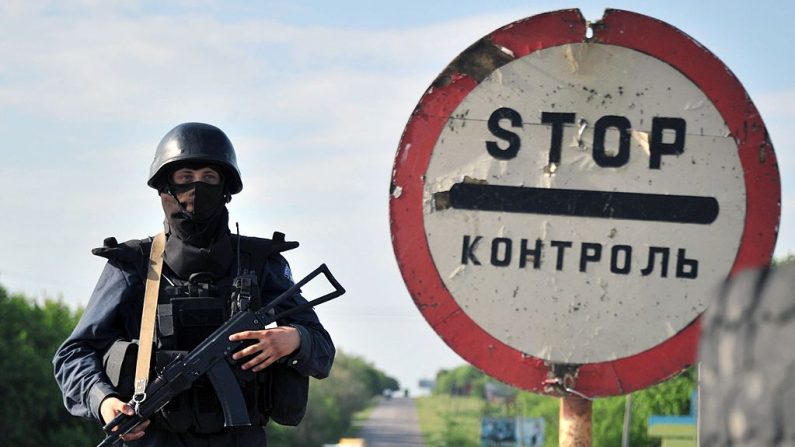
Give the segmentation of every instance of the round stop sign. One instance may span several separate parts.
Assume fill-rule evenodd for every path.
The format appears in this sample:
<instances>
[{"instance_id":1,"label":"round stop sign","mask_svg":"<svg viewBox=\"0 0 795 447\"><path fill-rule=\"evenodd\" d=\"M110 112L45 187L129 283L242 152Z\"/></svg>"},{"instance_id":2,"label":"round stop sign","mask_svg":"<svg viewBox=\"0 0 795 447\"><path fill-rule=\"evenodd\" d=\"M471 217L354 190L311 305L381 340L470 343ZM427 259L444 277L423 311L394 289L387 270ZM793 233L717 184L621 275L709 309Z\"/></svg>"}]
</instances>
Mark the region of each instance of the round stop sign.
<instances>
[{"instance_id":1,"label":"round stop sign","mask_svg":"<svg viewBox=\"0 0 795 447\"><path fill-rule=\"evenodd\" d=\"M460 355L497 379L537 392L556 393L554 382L587 395L623 394L661 381L694 362L698 320L712 289L735 270L768 262L773 250L779 215L780 187L774 153L759 115L738 81L717 58L680 31L655 19L624 11L609 10L586 38L587 25L577 9L539 15L507 25L478 41L455 59L425 93L406 127L395 161L390 203L394 248L403 277L416 304L439 335Z\"/></svg>"}]
</instances>

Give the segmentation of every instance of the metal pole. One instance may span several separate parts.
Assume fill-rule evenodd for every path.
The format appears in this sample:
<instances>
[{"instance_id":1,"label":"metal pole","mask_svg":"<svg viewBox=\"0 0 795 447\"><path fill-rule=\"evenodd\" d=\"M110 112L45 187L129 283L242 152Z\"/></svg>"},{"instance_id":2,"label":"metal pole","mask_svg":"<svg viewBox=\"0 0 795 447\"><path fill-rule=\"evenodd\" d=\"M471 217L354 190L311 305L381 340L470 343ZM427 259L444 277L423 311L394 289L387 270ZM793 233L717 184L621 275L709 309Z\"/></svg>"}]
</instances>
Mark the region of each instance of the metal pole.
<instances>
[{"instance_id":1,"label":"metal pole","mask_svg":"<svg viewBox=\"0 0 795 447\"><path fill-rule=\"evenodd\" d=\"M592 440L592 401L575 395L568 395L560 398L559 435L559 447L590 447Z\"/></svg>"},{"instance_id":2,"label":"metal pole","mask_svg":"<svg viewBox=\"0 0 795 447\"><path fill-rule=\"evenodd\" d=\"M625 405L625 409L623 425L622 442L622 447L629 447L629 443L631 422L632 400L632 393L626 395Z\"/></svg>"}]
</instances>

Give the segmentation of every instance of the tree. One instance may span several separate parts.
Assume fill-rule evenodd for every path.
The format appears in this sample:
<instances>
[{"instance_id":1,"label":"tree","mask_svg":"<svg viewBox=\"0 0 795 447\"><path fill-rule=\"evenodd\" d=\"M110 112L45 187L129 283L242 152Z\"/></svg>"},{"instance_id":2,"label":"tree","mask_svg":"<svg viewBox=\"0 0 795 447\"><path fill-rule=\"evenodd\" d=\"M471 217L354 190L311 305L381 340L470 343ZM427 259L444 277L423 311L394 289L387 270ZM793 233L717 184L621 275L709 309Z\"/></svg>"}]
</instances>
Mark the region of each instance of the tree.
<instances>
[{"instance_id":1,"label":"tree","mask_svg":"<svg viewBox=\"0 0 795 447\"><path fill-rule=\"evenodd\" d=\"M772 265L777 266L795 262L795 253L788 253L786 256L778 258L773 259L772 261Z\"/></svg>"},{"instance_id":2,"label":"tree","mask_svg":"<svg viewBox=\"0 0 795 447\"><path fill-rule=\"evenodd\" d=\"M72 312L63 302L46 299L42 306L22 295L10 295L0 285L0 358L2 362L0 369L0 432L5 440L2 444L18 447L52 445L81 447L94 444L102 436L95 423L71 416L63 407L61 394L54 380L51 361L54 352L71 331L79 318L80 311Z\"/></svg>"},{"instance_id":3,"label":"tree","mask_svg":"<svg viewBox=\"0 0 795 447\"><path fill-rule=\"evenodd\" d=\"M455 395L465 395L482 396L485 384L489 378L481 371L469 365L463 365L450 370L441 370L437 373L436 384L434 392Z\"/></svg>"}]
</instances>

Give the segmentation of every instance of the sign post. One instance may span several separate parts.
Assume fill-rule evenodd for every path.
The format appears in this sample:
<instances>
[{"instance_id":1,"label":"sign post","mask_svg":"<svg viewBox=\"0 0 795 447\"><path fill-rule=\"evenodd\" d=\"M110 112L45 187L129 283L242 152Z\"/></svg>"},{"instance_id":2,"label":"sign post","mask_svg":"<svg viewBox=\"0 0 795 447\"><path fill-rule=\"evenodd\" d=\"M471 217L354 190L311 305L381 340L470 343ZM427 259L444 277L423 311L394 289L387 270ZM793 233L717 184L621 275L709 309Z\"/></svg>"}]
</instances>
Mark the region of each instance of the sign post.
<instances>
[{"instance_id":1,"label":"sign post","mask_svg":"<svg viewBox=\"0 0 795 447\"><path fill-rule=\"evenodd\" d=\"M774 152L761 118L739 81L713 54L676 28L652 18L626 11L608 10L599 22L588 24L577 10L562 10L519 20L494 31L466 49L432 82L409 119L397 152L391 184L390 217L395 255L410 294L430 325L461 357L499 380L533 392L566 397L560 410L583 415L589 398L630 393L669 378L695 362L699 316L706 307L710 289L736 270L769 262L774 247L780 211L780 182Z\"/></svg>"},{"instance_id":2,"label":"sign post","mask_svg":"<svg viewBox=\"0 0 795 447\"><path fill-rule=\"evenodd\" d=\"M591 445L592 433L592 402L582 397L574 395L562 396L560 400L559 433L559 446L564 447L582 447Z\"/></svg>"}]
</instances>

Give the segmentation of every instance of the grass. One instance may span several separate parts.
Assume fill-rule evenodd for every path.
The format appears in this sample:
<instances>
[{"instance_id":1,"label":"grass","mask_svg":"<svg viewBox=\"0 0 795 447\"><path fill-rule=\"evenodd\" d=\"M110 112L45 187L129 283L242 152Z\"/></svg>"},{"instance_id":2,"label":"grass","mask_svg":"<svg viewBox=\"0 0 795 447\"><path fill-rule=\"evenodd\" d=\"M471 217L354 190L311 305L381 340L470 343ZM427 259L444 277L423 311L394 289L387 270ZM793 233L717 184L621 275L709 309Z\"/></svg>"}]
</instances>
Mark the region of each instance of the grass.
<instances>
[{"instance_id":1,"label":"grass","mask_svg":"<svg viewBox=\"0 0 795 447\"><path fill-rule=\"evenodd\" d=\"M482 417L487 414L491 416L506 416L515 414L506 412L504 408L500 407L488 406L482 398L476 397L463 397L440 394L415 399L422 434L428 447L480 447L480 427ZM547 420L544 446L558 446L557 428L558 400L554 398L527 393L520 406L521 413L526 417L542 417Z\"/></svg>"},{"instance_id":2,"label":"grass","mask_svg":"<svg viewBox=\"0 0 795 447\"><path fill-rule=\"evenodd\" d=\"M420 428L427 447L444 447L451 446L462 447L479 446L480 424L483 406L483 400L475 397L465 397L445 395L436 395L416 398L415 402L420 423Z\"/></svg>"}]
</instances>

